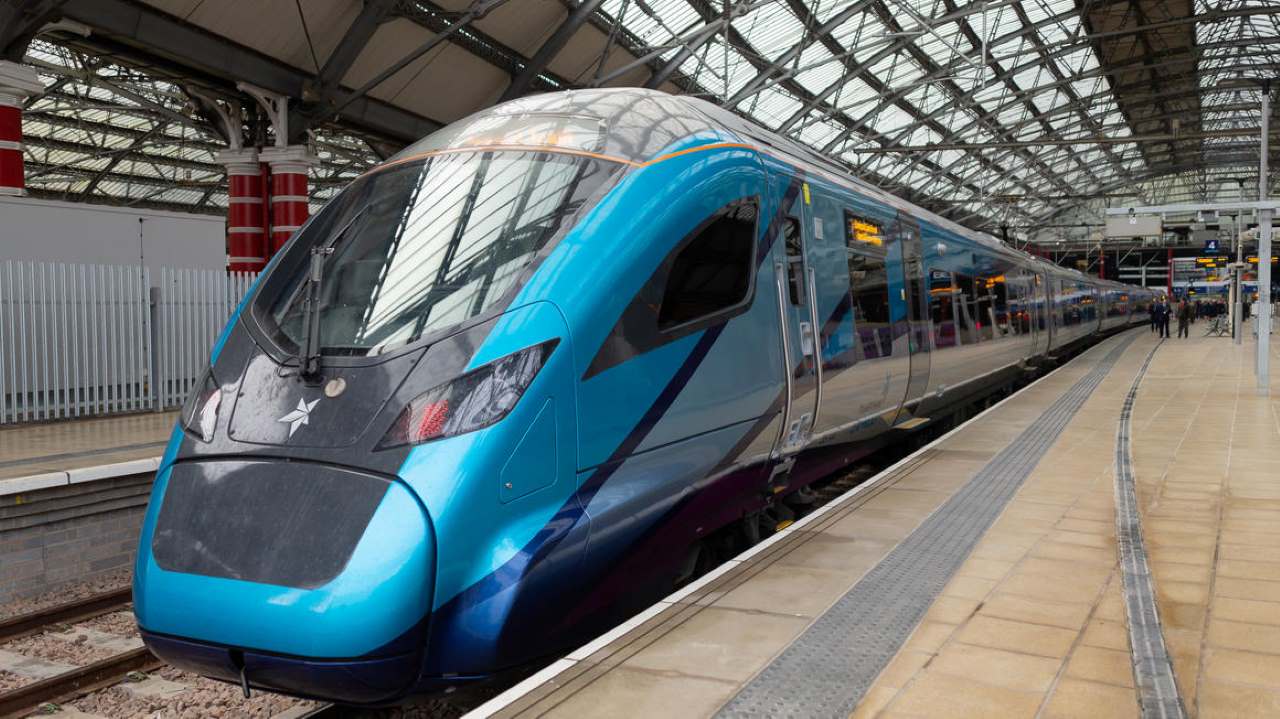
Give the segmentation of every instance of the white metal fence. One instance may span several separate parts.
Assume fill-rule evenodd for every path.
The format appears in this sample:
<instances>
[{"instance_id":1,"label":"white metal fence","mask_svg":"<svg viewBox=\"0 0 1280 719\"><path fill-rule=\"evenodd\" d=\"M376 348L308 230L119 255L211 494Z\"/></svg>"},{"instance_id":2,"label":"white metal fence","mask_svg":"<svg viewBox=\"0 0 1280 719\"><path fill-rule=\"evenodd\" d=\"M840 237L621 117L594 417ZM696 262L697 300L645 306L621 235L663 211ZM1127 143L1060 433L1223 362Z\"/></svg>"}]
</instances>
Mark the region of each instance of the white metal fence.
<instances>
[{"instance_id":1,"label":"white metal fence","mask_svg":"<svg viewBox=\"0 0 1280 719\"><path fill-rule=\"evenodd\" d=\"M156 273L145 267L5 261L0 264L0 424L103 415L180 406L207 362L210 348L227 319L254 280L255 274L160 267Z\"/></svg>"}]
</instances>

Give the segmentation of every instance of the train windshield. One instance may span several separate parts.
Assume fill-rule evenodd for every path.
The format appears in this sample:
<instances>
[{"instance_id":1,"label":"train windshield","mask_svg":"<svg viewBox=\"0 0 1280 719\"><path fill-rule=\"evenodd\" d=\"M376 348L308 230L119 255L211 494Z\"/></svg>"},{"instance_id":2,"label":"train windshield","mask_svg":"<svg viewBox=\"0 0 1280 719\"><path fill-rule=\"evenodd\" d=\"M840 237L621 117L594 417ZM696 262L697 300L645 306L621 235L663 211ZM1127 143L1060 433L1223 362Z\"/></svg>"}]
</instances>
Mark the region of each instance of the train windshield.
<instances>
[{"instance_id":1,"label":"train windshield","mask_svg":"<svg viewBox=\"0 0 1280 719\"><path fill-rule=\"evenodd\" d=\"M331 248L318 284L319 346L321 355L374 356L490 311L511 298L527 268L615 174L616 164L576 155L547 152L498 151L445 153L388 167L358 179L319 213L296 240L255 301L257 320L286 347L305 343L309 256L314 247Z\"/></svg>"}]
</instances>

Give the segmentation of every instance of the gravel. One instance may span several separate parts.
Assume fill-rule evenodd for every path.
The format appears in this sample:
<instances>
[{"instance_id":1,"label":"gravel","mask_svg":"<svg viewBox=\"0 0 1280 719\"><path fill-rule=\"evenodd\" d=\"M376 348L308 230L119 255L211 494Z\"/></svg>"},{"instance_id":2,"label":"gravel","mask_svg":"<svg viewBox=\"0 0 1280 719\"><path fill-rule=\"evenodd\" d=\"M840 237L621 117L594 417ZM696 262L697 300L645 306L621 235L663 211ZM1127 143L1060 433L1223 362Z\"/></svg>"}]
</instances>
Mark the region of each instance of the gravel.
<instances>
[{"instance_id":1,"label":"gravel","mask_svg":"<svg viewBox=\"0 0 1280 719\"><path fill-rule=\"evenodd\" d=\"M31 682L32 680L4 671L0 671L0 692L8 691L19 687Z\"/></svg>"},{"instance_id":2,"label":"gravel","mask_svg":"<svg viewBox=\"0 0 1280 719\"><path fill-rule=\"evenodd\" d=\"M144 717L149 719L268 718L295 707L316 707L317 703L256 690L250 699L245 700L239 687L190 674L169 666L164 666L148 675L185 686L187 690L172 696L139 696L127 690L128 681L94 692L67 705L82 712L111 718ZM84 642L77 643L41 634L9 642L0 649L73 665L82 665L111 656L114 652L94 647ZM89 582L82 582L57 593L5 605L0 610L9 614L25 613L121 586L129 581L129 572L116 572ZM458 719L467 710L442 700L421 700L412 707L351 711L344 716L362 719ZM72 628L89 628L121 636L137 636L136 622L131 610L122 610L77 623ZM32 681L0 670L0 693ZM483 701L483 697L469 703L475 705Z\"/></svg>"},{"instance_id":3,"label":"gravel","mask_svg":"<svg viewBox=\"0 0 1280 719\"><path fill-rule=\"evenodd\" d=\"M0 605L0 619L22 615L121 587L129 585L132 579L132 568L125 568L108 572L89 579L66 584L53 591L29 598L17 599Z\"/></svg>"},{"instance_id":4,"label":"gravel","mask_svg":"<svg viewBox=\"0 0 1280 719\"><path fill-rule=\"evenodd\" d=\"M136 620L131 609L104 615L78 623L76 626L95 629L103 632L125 636L137 636Z\"/></svg>"},{"instance_id":5,"label":"gravel","mask_svg":"<svg viewBox=\"0 0 1280 719\"><path fill-rule=\"evenodd\" d=\"M3 650L29 656L76 666L81 666L113 656L115 652L97 647L87 643L83 639L70 641L43 633L18 639L0 646Z\"/></svg>"},{"instance_id":6,"label":"gravel","mask_svg":"<svg viewBox=\"0 0 1280 719\"><path fill-rule=\"evenodd\" d=\"M189 688L180 694L169 697L139 697L118 685L97 692L73 702L71 706L83 712L110 717L160 717L177 719L226 718L266 718L300 704L315 706L315 702L304 702L288 697L256 691L250 699L244 699L239 687L188 674L167 666L153 672L149 675L185 685Z\"/></svg>"}]
</instances>

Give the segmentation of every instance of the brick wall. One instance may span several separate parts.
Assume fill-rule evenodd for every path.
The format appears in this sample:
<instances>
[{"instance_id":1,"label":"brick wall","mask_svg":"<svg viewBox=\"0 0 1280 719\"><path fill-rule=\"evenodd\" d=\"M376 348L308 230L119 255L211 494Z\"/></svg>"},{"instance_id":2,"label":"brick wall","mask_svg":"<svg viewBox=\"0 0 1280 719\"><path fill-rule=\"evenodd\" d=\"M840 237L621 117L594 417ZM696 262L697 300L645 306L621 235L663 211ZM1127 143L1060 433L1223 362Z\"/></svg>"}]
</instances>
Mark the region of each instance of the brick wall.
<instances>
[{"instance_id":1,"label":"brick wall","mask_svg":"<svg viewBox=\"0 0 1280 719\"><path fill-rule=\"evenodd\" d=\"M132 564L141 524L154 475L146 474L120 477L0 497L0 603L53 591L64 585L95 577Z\"/></svg>"}]
</instances>

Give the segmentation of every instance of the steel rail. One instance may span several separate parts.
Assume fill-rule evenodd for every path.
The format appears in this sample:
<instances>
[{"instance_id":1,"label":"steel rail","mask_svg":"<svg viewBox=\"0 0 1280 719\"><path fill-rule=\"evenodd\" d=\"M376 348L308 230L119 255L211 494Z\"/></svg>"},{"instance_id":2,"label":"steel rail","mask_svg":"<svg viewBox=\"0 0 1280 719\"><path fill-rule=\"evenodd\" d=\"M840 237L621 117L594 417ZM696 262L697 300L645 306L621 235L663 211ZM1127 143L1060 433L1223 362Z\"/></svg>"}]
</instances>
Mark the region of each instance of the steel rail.
<instances>
[{"instance_id":1,"label":"steel rail","mask_svg":"<svg viewBox=\"0 0 1280 719\"><path fill-rule=\"evenodd\" d=\"M131 587L123 587L92 595L82 599L49 608L28 613L0 621L0 643L8 642L37 632L53 624L82 621L123 608L132 601Z\"/></svg>"},{"instance_id":2,"label":"steel rail","mask_svg":"<svg viewBox=\"0 0 1280 719\"><path fill-rule=\"evenodd\" d=\"M337 719L344 716L343 708L335 704L327 703L314 708L296 718L299 719Z\"/></svg>"},{"instance_id":3,"label":"steel rail","mask_svg":"<svg viewBox=\"0 0 1280 719\"><path fill-rule=\"evenodd\" d=\"M0 716L17 716L34 710L44 703L81 696L95 690L115 683L134 671L148 671L159 667L162 663L143 646L0 694Z\"/></svg>"}]
</instances>

